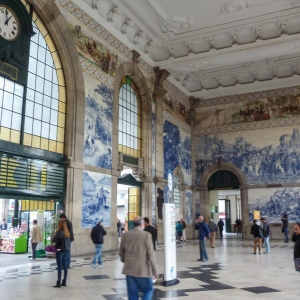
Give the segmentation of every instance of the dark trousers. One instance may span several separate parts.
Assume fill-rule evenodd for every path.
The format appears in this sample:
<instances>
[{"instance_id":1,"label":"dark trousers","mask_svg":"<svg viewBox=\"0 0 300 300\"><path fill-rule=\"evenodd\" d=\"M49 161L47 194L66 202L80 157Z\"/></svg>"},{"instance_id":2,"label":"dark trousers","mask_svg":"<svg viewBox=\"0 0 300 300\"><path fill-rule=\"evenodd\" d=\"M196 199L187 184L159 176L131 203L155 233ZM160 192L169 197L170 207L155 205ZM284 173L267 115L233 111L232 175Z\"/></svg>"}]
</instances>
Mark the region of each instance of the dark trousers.
<instances>
[{"instance_id":1,"label":"dark trousers","mask_svg":"<svg viewBox=\"0 0 300 300\"><path fill-rule=\"evenodd\" d=\"M223 237L223 227L219 226L220 237Z\"/></svg>"},{"instance_id":2,"label":"dark trousers","mask_svg":"<svg viewBox=\"0 0 300 300\"><path fill-rule=\"evenodd\" d=\"M56 253L56 259L58 271L58 280L56 281L61 281L62 270L64 270L64 278L62 279L66 280L67 279L68 269L68 261L69 251L66 252L58 251Z\"/></svg>"},{"instance_id":3,"label":"dark trousers","mask_svg":"<svg viewBox=\"0 0 300 300\"><path fill-rule=\"evenodd\" d=\"M72 242L71 240L70 247L70 251L68 251L67 266L69 268L70 268L71 258L71 246Z\"/></svg>"},{"instance_id":4,"label":"dark trousers","mask_svg":"<svg viewBox=\"0 0 300 300\"><path fill-rule=\"evenodd\" d=\"M32 243L32 259L35 259L36 257L36 250L38 243Z\"/></svg>"}]
</instances>

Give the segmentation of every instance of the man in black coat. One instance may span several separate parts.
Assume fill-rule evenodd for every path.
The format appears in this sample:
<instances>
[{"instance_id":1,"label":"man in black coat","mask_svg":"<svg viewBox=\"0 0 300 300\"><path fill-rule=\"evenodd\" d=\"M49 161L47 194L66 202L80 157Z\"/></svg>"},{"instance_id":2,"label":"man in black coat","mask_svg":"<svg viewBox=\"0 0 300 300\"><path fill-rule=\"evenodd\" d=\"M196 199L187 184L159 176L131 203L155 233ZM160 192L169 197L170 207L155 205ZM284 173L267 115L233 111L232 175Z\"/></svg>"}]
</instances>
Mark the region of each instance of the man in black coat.
<instances>
[{"instance_id":1,"label":"man in black coat","mask_svg":"<svg viewBox=\"0 0 300 300\"><path fill-rule=\"evenodd\" d=\"M102 265L102 247L104 240L103 236L106 235L106 232L103 227L100 220L100 222L95 226L94 226L91 232L91 237L92 241L95 245L96 251L94 258L91 265L94 268L96 268L96 263L98 260L98 264L100 268Z\"/></svg>"},{"instance_id":2,"label":"man in black coat","mask_svg":"<svg viewBox=\"0 0 300 300\"><path fill-rule=\"evenodd\" d=\"M149 224L150 222L149 223L149 218L145 217L146 218L143 218L145 226L144 231L149 232L151 234L153 243L154 250L156 250L157 231L154 227Z\"/></svg>"},{"instance_id":3,"label":"man in black coat","mask_svg":"<svg viewBox=\"0 0 300 300\"><path fill-rule=\"evenodd\" d=\"M71 221L68 220L65 214L61 214L60 217L61 220L65 220L66 222L67 227L70 234L70 242L72 243L74 241L74 237L73 228ZM67 260L68 264L67 263L68 268L70 268L71 256L71 245L70 247L70 251L68 252L68 256Z\"/></svg>"},{"instance_id":4,"label":"man in black coat","mask_svg":"<svg viewBox=\"0 0 300 300\"><path fill-rule=\"evenodd\" d=\"M263 234L260 226L256 224L258 223L257 222L254 218L253 223L253 225L252 225L250 233L253 235L254 239L254 250L253 254L256 254L257 247L259 251L259 254L261 254L261 248L262 236Z\"/></svg>"},{"instance_id":5,"label":"man in black coat","mask_svg":"<svg viewBox=\"0 0 300 300\"><path fill-rule=\"evenodd\" d=\"M220 238L224 237L223 236L223 231L224 223L222 219L219 219L218 225L220 234Z\"/></svg>"}]
</instances>

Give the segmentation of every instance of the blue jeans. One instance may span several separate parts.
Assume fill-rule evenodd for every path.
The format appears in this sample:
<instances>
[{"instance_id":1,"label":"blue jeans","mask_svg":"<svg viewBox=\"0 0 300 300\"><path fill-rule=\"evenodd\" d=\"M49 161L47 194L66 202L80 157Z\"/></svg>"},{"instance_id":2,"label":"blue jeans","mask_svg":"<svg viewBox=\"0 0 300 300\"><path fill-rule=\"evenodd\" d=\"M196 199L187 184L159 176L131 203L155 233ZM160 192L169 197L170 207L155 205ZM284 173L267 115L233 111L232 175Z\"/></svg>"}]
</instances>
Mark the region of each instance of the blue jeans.
<instances>
[{"instance_id":1,"label":"blue jeans","mask_svg":"<svg viewBox=\"0 0 300 300\"><path fill-rule=\"evenodd\" d=\"M205 244L205 239L201 240L202 239L199 239L199 243L200 255L200 260L208 260L208 257Z\"/></svg>"},{"instance_id":2,"label":"blue jeans","mask_svg":"<svg viewBox=\"0 0 300 300\"><path fill-rule=\"evenodd\" d=\"M70 243L70 251L68 251L67 263L67 267L70 268L71 258L71 248L72 240Z\"/></svg>"},{"instance_id":3,"label":"blue jeans","mask_svg":"<svg viewBox=\"0 0 300 300\"><path fill-rule=\"evenodd\" d=\"M286 241L289 241L289 237L288 236L289 232L288 228L284 228L284 232L286 239Z\"/></svg>"},{"instance_id":4,"label":"blue jeans","mask_svg":"<svg viewBox=\"0 0 300 300\"><path fill-rule=\"evenodd\" d=\"M269 237L264 237L264 241L266 246L266 253L270 253L270 242L269 241L270 237L268 236Z\"/></svg>"},{"instance_id":5,"label":"blue jeans","mask_svg":"<svg viewBox=\"0 0 300 300\"><path fill-rule=\"evenodd\" d=\"M62 270L64 270L64 280L68 279L67 278L68 270L68 261L69 251L67 252L57 251L56 254L56 259L58 271L58 281L60 282L61 280Z\"/></svg>"},{"instance_id":6,"label":"blue jeans","mask_svg":"<svg viewBox=\"0 0 300 300\"><path fill-rule=\"evenodd\" d=\"M126 275L127 288L128 296L128 300L138 300L139 298L139 292L143 292L143 296L142 299L145 300L151 300L153 295L154 290L153 289L153 285L152 278L139 277L135 277L128 275Z\"/></svg>"},{"instance_id":7,"label":"blue jeans","mask_svg":"<svg viewBox=\"0 0 300 300\"><path fill-rule=\"evenodd\" d=\"M93 260L92 263L93 264L95 265L97 260L98 262L99 263L97 264L102 265L102 245L104 244L94 244L96 249L96 252Z\"/></svg>"}]
</instances>

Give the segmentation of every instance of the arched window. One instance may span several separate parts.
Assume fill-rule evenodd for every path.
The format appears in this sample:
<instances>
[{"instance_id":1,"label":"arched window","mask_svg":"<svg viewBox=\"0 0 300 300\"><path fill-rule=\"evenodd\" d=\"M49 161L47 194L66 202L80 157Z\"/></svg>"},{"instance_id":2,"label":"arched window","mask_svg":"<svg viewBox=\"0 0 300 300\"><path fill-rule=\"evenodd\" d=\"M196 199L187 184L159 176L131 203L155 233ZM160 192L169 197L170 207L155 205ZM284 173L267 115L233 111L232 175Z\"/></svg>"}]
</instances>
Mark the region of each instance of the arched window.
<instances>
[{"instance_id":1,"label":"arched window","mask_svg":"<svg viewBox=\"0 0 300 300\"><path fill-rule=\"evenodd\" d=\"M28 69L28 77L27 86L23 86L3 77L0 77L0 115L1 119L0 139L29 146L59 153L63 153L64 149L65 118L66 102L66 92L64 76L60 59L54 43L47 29L37 14L33 11L32 19L35 35L31 38L30 49L30 55ZM29 12L31 7L25 0L21 0Z\"/></svg>"},{"instance_id":2,"label":"arched window","mask_svg":"<svg viewBox=\"0 0 300 300\"><path fill-rule=\"evenodd\" d=\"M119 92L119 109L118 150L119 151L134 157L141 157L141 143L142 139L141 128L141 108L140 101L137 89L133 81L127 77L122 78L122 85Z\"/></svg>"}]
</instances>

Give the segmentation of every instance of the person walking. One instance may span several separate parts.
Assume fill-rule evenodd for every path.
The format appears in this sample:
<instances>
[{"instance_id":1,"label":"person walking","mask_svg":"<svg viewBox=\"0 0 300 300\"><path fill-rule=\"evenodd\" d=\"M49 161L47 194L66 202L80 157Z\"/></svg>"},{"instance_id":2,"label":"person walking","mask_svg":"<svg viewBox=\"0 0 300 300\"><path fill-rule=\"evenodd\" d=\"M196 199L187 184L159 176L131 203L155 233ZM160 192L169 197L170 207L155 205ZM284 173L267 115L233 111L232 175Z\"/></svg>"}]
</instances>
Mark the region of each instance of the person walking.
<instances>
[{"instance_id":1,"label":"person walking","mask_svg":"<svg viewBox=\"0 0 300 300\"><path fill-rule=\"evenodd\" d=\"M287 243L289 242L289 236L288 238L289 230L288 225L289 223L287 215L285 215L287 214L283 215L281 219L282 223L282 233L286 234L285 235L285 239L286 238L284 242Z\"/></svg>"},{"instance_id":2,"label":"person walking","mask_svg":"<svg viewBox=\"0 0 300 300\"><path fill-rule=\"evenodd\" d=\"M119 255L124 265L122 273L126 275L127 291L129 300L139 300L139 292L143 293L142 300L148 300L152 299L153 293L153 280L158 278L159 274L156 262L151 235L143 230L142 218L138 216L133 219L133 229L123 234L119 250Z\"/></svg>"},{"instance_id":3,"label":"person walking","mask_svg":"<svg viewBox=\"0 0 300 300\"><path fill-rule=\"evenodd\" d=\"M294 232L291 239L295 244L294 245L294 252L293 254L295 266L295 270L299 272L300 270L300 222L298 222L294 224Z\"/></svg>"},{"instance_id":4,"label":"person walking","mask_svg":"<svg viewBox=\"0 0 300 300\"><path fill-rule=\"evenodd\" d=\"M155 228L148 223L150 223L149 218L145 217L143 219L145 227L144 230L145 231L151 234L153 245L154 250L156 250L157 231L156 228Z\"/></svg>"},{"instance_id":5,"label":"person walking","mask_svg":"<svg viewBox=\"0 0 300 300\"><path fill-rule=\"evenodd\" d=\"M186 226L186 222L184 222L184 221L181 217L181 223L183 228L182 235L182 241L186 241L186 234L185 230Z\"/></svg>"},{"instance_id":6,"label":"person walking","mask_svg":"<svg viewBox=\"0 0 300 300\"><path fill-rule=\"evenodd\" d=\"M0 232L4 230L7 230L7 223L5 219L3 219L3 221L0 226Z\"/></svg>"},{"instance_id":7,"label":"person walking","mask_svg":"<svg viewBox=\"0 0 300 300\"><path fill-rule=\"evenodd\" d=\"M223 238L223 231L224 223L222 219L219 219L218 225L220 234L220 238Z\"/></svg>"},{"instance_id":8,"label":"person walking","mask_svg":"<svg viewBox=\"0 0 300 300\"><path fill-rule=\"evenodd\" d=\"M96 252L91 265L94 269L95 268L97 267L96 263L98 262L98 266L101 267L102 265L102 247L105 239L102 237L108 233L104 230L100 220L97 225L92 228L91 235L92 242L93 242L95 246Z\"/></svg>"},{"instance_id":9,"label":"person walking","mask_svg":"<svg viewBox=\"0 0 300 300\"><path fill-rule=\"evenodd\" d=\"M176 231L177 239L179 242L180 243L181 243L182 235L183 227L181 223L181 221L177 221L179 222L176 224Z\"/></svg>"},{"instance_id":10,"label":"person walking","mask_svg":"<svg viewBox=\"0 0 300 300\"><path fill-rule=\"evenodd\" d=\"M262 234L260 226L259 227L256 223L258 222L255 220L253 220L253 225L252 225L250 233L254 236L254 250L253 254L256 254L258 247L259 253L260 255L261 253L261 246Z\"/></svg>"},{"instance_id":11,"label":"person walking","mask_svg":"<svg viewBox=\"0 0 300 300\"><path fill-rule=\"evenodd\" d=\"M270 226L265 217L262 217L261 219L262 225L261 227L262 229L264 244L265 242L266 252L264 253L269 254L270 252L270 237L271 231Z\"/></svg>"},{"instance_id":12,"label":"person walking","mask_svg":"<svg viewBox=\"0 0 300 300\"><path fill-rule=\"evenodd\" d=\"M72 245L72 243L74 240L73 226L70 220L68 220L65 214L61 214L60 217L60 219L66 221L66 223L68 230L70 234L70 242ZM71 246L70 247L70 251L68 253L69 257L68 255L68 268L70 268L71 258Z\"/></svg>"},{"instance_id":13,"label":"person walking","mask_svg":"<svg viewBox=\"0 0 300 300\"><path fill-rule=\"evenodd\" d=\"M122 232L122 228L121 223L118 217L117 218L117 225L118 239L118 243L120 243L121 236Z\"/></svg>"},{"instance_id":14,"label":"person walking","mask_svg":"<svg viewBox=\"0 0 300 300\"><path fill-rule=\"evenodd\" d=\"M65 220L60 219L58 223L58 226L55 233L54 237L52 238L52 242L55 242L56 252L56 258L58 273L58 278L56 284L52 287L56 288L60 288L62 286L66 286L66 282L68 273L68 259L70 248L71 243L70 238L70 233L68 229L67 224ZM64 270L64 276L62 282L61 280L62 274L62 270Z\"/></svg>"},{"instance_id":15,"label":"person walking","mask_svg":"<svg viewBox=\"0 0 300 300\"><path fill-rule=\"evenodd\" d=\"M208 261L208 257L205 244L205 240L209 238L209 229L206 224L203 220L203 216L199 216L195 224L195 230L198 230L199 246L200 254L200 258L196 260L206 262Z\"/></svg>"},{"instance_id":16,"label":"person walking","mask_svg":"<svg viewBox=\"0 0 300 300\"><path fill-rule=\"evenodd\" d=\"M215 224L213 219L210 219L210 223L209 221L208 227L210 232L210 244L211 248L215 248L215 240L218 229L217 230L217 225Z\"/></svg>"},{"instance_id":17,"label":"person walking","mask_svg":"<svg viewBox=\"0 0 300 300\"><path fill-rule=\"evenodd\" d=\"M40 226L37 225L37 220L33 220L33 225L31 230L30 237L32 248L32 256L33 257L29 258L35 260L36 258L36 249L39 242L42 242L42 234Z\"/></svg>"}]
</instances>

